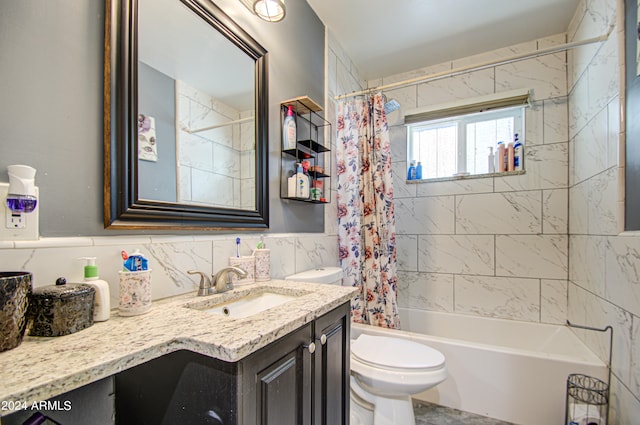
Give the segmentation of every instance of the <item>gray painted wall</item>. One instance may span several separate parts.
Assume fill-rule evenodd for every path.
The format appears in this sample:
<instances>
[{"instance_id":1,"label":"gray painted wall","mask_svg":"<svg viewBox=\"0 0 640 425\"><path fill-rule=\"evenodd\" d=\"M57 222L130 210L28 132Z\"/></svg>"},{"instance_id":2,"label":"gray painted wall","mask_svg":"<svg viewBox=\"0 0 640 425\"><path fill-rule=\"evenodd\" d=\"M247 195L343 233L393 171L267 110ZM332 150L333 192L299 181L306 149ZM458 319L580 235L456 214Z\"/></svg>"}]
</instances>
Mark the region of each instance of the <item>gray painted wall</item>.
<instances>
[{"instance_id":1,"label":"gray painted wall","mask_svg":"<svg viewBox=\"0 0 640 425\"><path fill-rule=\"evenodd\" d=\"M45 237L128 234L141 232L103 230L103 183L103 61L104 1L32 0L0 0L0 134L0 181L9 182L5 166L13 164L27 164L37 168L36 183L40 189L40 234ZM273 24L261 21L253 15L237 0L215 0L216 4L269 51L269 178L271 232L322 232L324 228L323 207L318 205L282 201L279 197L280 137L279 101L307 94L320 103L324 103L324 26L305 1L287 2L287 17L283 22Z\"/></svg>"},{"instance_id":2,"label":"gray painted wall","mask_svg":"<svg viewBox=\"0 0 640 425\"><path fill-rule=\"evenodd\" d=\"M175 96L175 80L153 68L139 61L138 73L139 77L139 112L155 118L155 122L158 158L156 162L143 160L138 160L139 170L139 175L145 178L139 178L139 194L141 198L172 202L176 202L177 196L176 151L176 131L175 120L176 114L175 107L176 103Z\"/></svg>"}]
</instances>

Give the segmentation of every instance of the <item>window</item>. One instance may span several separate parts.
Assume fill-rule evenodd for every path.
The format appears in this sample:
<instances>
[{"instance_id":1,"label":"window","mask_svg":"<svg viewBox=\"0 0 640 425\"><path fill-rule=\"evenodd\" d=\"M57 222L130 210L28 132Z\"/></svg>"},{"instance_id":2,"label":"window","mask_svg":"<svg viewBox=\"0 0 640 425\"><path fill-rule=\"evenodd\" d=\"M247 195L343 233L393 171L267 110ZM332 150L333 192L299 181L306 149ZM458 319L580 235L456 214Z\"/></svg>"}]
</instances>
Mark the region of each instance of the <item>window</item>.
<instances>
[{"instance_id":1,"label":"window","mask_svg":"<svg viewBox=\"0 0 640 425\"><path fill-rule=\"evenodd\" d=\"M469 174L473 175L491 173L489 166L489 156L491 152L495 153L497 142L502 141L506 144L513 142L516 134L523 135L523 126L524 106L493 111L470 114L413 124L409 126L408 137L408 163L422 163L422 179L438 178Z\"/></svg>"},{"instance_id":2,"label":"window","mask_svg":"<svg viewBox=\"0 0 640 425\"><path fill-rule=\"evenodd\" d=\"M519 89L511 91L409 111L405 117L405 124L408 125L407 166L420 163L422 171L421 178L427 179L469 175L480 175L494 172L490 165L490 153L496 154L496 148L499 141L504 141L505 147L511 142L515 142L516 134L523 144L525 109L529 102L529 89Z\"/></svg>"}]
</instances>

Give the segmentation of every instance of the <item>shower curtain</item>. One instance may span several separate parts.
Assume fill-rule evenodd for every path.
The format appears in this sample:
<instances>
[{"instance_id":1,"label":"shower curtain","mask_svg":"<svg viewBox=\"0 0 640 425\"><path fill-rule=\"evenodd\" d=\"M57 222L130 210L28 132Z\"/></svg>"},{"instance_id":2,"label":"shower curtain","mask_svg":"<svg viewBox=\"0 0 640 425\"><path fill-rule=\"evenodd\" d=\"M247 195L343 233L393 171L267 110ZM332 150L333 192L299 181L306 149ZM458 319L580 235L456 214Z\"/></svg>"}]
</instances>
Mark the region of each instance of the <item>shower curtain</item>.
<instances>
[{"instance_id":1,"label":"shower curtain","mask_svg":"<svg viewBox=\"0 0 640 425\"><path fill-rule=\"evenodd\" d=\"M352 321L390 328L400 328L397 305L396 242L389 133L384 108L384 99L381 93L361 99L353 99L339 102L337 121L337 182L338 234L340 262L344 273L344 284L356 287L361 291L353 298L351 305Z\"/></svg>"}]
</instances>

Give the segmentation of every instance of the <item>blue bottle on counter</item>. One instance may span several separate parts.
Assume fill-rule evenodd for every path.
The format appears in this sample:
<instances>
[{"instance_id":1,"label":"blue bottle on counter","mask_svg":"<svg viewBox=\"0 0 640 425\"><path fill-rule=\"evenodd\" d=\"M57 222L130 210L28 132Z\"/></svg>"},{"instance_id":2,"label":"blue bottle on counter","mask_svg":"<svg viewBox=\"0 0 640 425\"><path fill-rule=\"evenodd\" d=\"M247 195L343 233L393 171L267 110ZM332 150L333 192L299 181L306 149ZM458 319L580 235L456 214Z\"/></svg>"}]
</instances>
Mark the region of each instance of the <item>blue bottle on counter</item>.
<instances>
[{"instance_id":1,"label":"blue bottle on counter","mask_svg":"<svg viewBox=\"0 0 640 425\"><path fill-rule=\"evenodd\" d=\"M418 162L416 169L415 178L418 180L422 179L422 166L421 162Z\"/></svg>"}]
</instances>

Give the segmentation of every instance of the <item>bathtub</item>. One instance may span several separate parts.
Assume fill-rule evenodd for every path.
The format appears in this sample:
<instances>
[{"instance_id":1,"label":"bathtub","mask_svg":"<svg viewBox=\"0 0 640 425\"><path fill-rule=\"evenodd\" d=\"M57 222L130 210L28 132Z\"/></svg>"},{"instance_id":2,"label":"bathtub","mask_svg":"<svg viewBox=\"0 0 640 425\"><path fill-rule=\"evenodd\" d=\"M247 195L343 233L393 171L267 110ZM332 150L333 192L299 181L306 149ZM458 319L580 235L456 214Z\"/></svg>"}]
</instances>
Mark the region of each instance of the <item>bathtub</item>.
<instances>
[{"instance_id":1,"label":"bathtub","mask_svg":"<svg viewBox=\"0 0 640 425\"><path fill-rule=\"evenodd\" d=\"M414 396L415 399L429 402L522 425L551 425L564 423L567 376L572 373L581 373L599 378L607 382L608 371L606 365L578 339L568 327L560 326L409 309L399 309L403 331L391 330L359 324L352 324L351 337L355 338L362 333L374 335L394 335L421 342L442 352L446 358L449 375L445 381L436 387Z\"/></svg>"}]
</instances>

